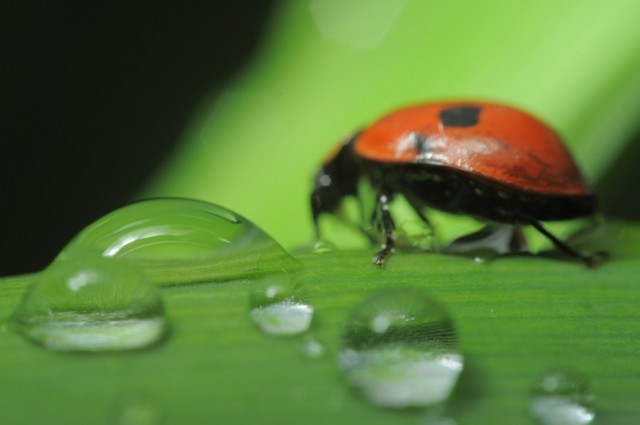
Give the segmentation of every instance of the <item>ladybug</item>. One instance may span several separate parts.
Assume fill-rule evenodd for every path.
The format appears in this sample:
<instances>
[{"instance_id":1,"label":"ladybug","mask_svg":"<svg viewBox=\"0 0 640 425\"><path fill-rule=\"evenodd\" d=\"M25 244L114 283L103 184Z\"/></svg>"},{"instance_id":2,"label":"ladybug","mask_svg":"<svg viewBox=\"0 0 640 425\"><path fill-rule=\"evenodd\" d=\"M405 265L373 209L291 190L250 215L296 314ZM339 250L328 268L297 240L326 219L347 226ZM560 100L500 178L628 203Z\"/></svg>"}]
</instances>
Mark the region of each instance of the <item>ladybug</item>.
<instances>
[{"instance_id":1,"label":"ladybug","mask_svg":"<svg viewBox=\"0 0 640 425\"><path fill-rule=\"evenodd\" d=\"M403 195L424 223L431 226L423 211L427 206L450 213L470 215L482 221L515 225L530 225L547 238L561 251L593 267L595 257L578 252L544 228L540 221L566 220L593 215L598 210L595 196L560 137L544 123L527 113L509 106L481 101L455 101L421 104L400 109L385 116L339 145L324 162L316 175L311 198L311 209L317 237L319 233L318 219L321 214L334 212L346 196L358 196L358 180L367 179L376 192L375 209L372 220L384 233L385 243L372 261L380 266L394 248L394 221L388 205L396 195Z\"/></svg>"}]
</instances>

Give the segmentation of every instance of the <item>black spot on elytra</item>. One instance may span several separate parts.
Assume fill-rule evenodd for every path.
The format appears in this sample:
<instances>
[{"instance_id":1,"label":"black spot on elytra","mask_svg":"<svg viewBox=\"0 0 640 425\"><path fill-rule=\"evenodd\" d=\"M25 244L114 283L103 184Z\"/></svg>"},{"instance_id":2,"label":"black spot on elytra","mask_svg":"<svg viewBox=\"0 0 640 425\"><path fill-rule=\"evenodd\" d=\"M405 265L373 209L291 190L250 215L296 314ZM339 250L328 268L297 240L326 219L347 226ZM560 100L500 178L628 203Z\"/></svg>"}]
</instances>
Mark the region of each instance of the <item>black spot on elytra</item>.
<instances>
[{"instance_id":1,"label":"black spot on elytra","mask_svg":"<svg viewBox=\"0 0 640 425\"><path fill-rule=\"evenodd\" d=\"M460 106L456 107L452 107L444 109L440 112L439 117L443 125L449 127L471 127L477 125L479 120L479 116L481 109L480 107L472 106Z\"/></svg>"}]
</instances>

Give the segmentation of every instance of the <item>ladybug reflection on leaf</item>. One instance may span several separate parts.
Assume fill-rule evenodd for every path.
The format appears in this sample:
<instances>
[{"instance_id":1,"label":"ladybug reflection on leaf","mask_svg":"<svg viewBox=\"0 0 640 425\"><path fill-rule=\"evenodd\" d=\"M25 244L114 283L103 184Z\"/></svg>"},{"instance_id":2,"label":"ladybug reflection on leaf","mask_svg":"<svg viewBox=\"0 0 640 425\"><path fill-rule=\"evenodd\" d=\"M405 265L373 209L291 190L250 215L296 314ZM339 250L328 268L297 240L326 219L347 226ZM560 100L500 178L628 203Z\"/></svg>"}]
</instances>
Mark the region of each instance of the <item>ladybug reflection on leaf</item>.
<instances>
[{"instance_id":1,"label":"ladybug reflection on leaf","mask_svg":"<svg viewBox=\"0 0 640 425\"><path fill-rule=\"evenodd\" d=\"M527 113L505 105L474 101L423 104L400 109L382 118L348 140L330 155L316 175L314 188L311 195L312 214L318 235L318 218L323 213L334 213L346 196L357 196L358 179L365 177L376 191L374 220L384 233L385 243L372 261L381 266L394 247L394 221L388 205L397 193L404 196L421 219L431 226L423 211L428 207L452 213L470 215L483 221L516 225L531 225L564 253L580 260L592 268L597 256L580 253L549 232L540 222L572 219L593 215L597 209L596 198L558 135L546 125Z\"/></svg>"}]
</instances>

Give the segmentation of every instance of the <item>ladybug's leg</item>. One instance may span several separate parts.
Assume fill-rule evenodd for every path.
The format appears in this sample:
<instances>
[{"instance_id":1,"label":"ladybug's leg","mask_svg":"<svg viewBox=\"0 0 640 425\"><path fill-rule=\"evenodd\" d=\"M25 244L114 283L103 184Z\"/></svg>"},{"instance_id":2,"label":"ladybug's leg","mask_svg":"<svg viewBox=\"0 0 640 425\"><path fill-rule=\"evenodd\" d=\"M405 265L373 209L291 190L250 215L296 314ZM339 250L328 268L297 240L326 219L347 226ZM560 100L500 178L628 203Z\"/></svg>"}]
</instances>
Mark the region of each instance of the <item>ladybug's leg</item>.
<instances>
[{"instance_id":1,"label":"ladybug's leg","mask_svg":"<svg viewBox=\"0 0 640 425\"><path fill-rule=\"evenodd\" d=\"M413 197L406 194L404 194L407 200L420 220L429 228L431 235L435 235L435 228L431 222L428 218L422 211L422 205L420 201Z\"/></svg>"},{"instance_id":2,"label":"ladybug's leg","mask_svg":"<svg viewBox=\"0 0 640 425\"><path fill-rule=\"evenodd\" d=\"M527 241L520 225L517 224L513 226L512 231L511 237L509 243L509 248L511 252L529 252L529 247Z\"/></svg>"},{"instance_id":3,"label":"ladybug's leg","mask_svg":"<svg viewBox=\"0 0 640 425\"><path fill-rule=\"evenodd\" d=\"M380 190L377 196L376 203L376 209L379 210L380 216L380 223L384 231L385 238L385 242L381 250L376 255L372 262L376 265L382 266L386 257L389 255L394 248L395 244L393 233L395 226L389 210L389 206L390 198L385 191Z\"/></svg>"},{"instance_id":4,"label":"ladybug's leg","mask_svg":"<svg viewBox=\"0 0 640 425\"><path fill-rule=\"evenodd\" d=\"M531 225L543 235L547 238L560 250L566 254L570 256L578 259L588 266L590 268L595 268L597 264L596 262L596 258L599 255L593 255L591 256L582 254L572 248L564 242L556 237L545 228L536 220L527 220L529 225Z\"/></svg>"}]
</instances>

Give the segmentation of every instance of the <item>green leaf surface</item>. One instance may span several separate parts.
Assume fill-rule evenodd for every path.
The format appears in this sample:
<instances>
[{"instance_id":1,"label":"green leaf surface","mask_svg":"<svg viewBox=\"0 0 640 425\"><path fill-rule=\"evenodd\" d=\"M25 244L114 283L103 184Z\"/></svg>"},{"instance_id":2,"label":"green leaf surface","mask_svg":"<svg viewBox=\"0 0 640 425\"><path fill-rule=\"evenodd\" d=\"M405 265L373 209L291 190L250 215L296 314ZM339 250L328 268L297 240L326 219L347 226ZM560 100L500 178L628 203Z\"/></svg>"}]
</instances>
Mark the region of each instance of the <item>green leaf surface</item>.
<instances>
[{"instance_id":1,"label":"green leaf surface","mask_svg":"<svg viewBox=\"0 0 640 425\"><path fill-rule=\"evenodd\" d=\"M93 354L60 354L35 346L13 331L8 320L33 276L6 279L0 282L0 411L5 424L223 423L228 424L323 424L332 423L407 424L424 423L424 413L419 410L397 411L371 407L347 386L336 362L342 328L354 307L375 290L392 287L415 287L439 301L453 319L465 359L465 369L445 413L459 424L535 424L529 413L530 393L539 376L554 370L578 372L587 378L595 395L598 424L634 424L640 417L637 396L640 392L640 293L636 287L640 270L640 226L610 225L606 230L611 259L596 270L586 269L582 264L548 256L513 256L478 264L468 257L423 253L399 253L390 258L384 269L371 266L371 251L339 252L298 257L306 266L299 276L316 311L310 334L326 346L326 355L314 360L301 355L302 337L271 337L261 334L248 318L249 294L256 281L244 280L161 288L171 326L170 335L158 345L141 351ZM133 417L143 422L126 422Z\"/></svg>"}]
</instances>

